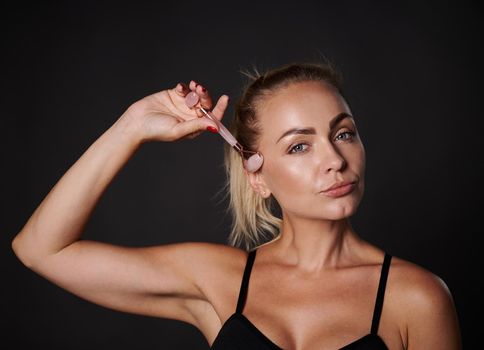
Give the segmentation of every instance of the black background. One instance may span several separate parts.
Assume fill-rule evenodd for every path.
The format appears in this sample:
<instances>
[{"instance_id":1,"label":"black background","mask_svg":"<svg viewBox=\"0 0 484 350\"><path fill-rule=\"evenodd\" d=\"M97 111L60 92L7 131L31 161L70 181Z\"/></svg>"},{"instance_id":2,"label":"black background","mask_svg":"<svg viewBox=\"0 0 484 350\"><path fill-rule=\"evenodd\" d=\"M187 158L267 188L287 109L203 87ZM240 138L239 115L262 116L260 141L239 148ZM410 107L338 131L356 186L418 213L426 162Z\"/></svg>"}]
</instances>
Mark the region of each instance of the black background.
<instances>
[{"instance_id":1,"label":"black background","mask_svg":"<svg viewBox=\"0 0 484 350\"><path fill-rule=\"evenodd\" d=\"M215 97L225 92L235 101L245 80L238 70L255 66L262 70L295 61L313 61L326 56L344 73L344 90L354 115L367 153L366 192L357 214L351 218L355 229L363 237L396 256L413 261L443 278L455 298L465 346L472 346L476 336L470 318L477 315L477 284L480 279L477 259L481 230L483 199L481 168L483 144L480 109L479 48L482 44L477 2L410 1L392 2L346 1L241 2L85 2L1 4L2 65L1 94L2 209L0 245L2 343L11 340L19 347L40 345L50 349L129 349L208 349L205 339L195 327L177 321L138 316L105 309L74 296L25 268L14 256L9 244L50 189L83 152L135 101L151 93L174 86L178 81L196 80L208 86ZM216 192L224 185L222 137L206 132L195 140L145 144L115 179L102 198L86 228L85 238L133 246L189 241L226 242L231 220L225 213L227 202ZM232 105L224 118L226 126L231 119Z\"/></svg>"}]
</instances>

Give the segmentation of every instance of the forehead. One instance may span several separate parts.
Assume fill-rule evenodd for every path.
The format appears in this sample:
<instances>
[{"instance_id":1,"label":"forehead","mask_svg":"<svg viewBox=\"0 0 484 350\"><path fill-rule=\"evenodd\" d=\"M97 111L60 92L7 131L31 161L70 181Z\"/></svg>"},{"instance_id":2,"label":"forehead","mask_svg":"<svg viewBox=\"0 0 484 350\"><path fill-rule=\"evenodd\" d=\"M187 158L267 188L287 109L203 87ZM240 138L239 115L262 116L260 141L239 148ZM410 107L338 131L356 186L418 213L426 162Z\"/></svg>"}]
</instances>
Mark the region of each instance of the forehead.
<instances>
[{"instance_id":1,"label":"forehead","mask_svg":"<svg viewBox=\"0 0 484 350\"><path fill-rule=\"evenodd\" d=\"M334 88L322 82L315 82L311 81L294 83L278 91L264 99L258 107L258 111L259 121L264 134L272 138L293 127L314 127L318 130L322 127L329 128L329 121L337 115L343 112L351 114L349 108L344 100Z\"/></svg>"}]
</instances>

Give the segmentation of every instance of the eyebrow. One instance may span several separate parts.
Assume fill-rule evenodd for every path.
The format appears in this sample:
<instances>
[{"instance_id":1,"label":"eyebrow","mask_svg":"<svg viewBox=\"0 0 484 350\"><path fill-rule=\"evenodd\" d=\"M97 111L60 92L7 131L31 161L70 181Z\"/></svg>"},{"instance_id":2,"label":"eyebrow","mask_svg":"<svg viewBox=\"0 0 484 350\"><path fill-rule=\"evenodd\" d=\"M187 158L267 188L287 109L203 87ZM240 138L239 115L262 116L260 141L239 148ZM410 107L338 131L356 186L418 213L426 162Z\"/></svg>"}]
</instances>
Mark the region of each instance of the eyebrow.
<instances>
[{"instance_id":1,"label":"eyebrow","mask_svg":"<svg viewBox=\"0 0 484 350\"><path fill-rule=\"evenodd\" d=\"M283 138L290 135L299 134L309 135L312 134L316 134L316 130L312 127L307 127L309 128L294 128L290 129L283 133L276 143L277 143ZM330 129L332 129L344 119L347 118L353 118L350 114L343 112L334 117L329 123Z\"/></svg>"}]
</instances>

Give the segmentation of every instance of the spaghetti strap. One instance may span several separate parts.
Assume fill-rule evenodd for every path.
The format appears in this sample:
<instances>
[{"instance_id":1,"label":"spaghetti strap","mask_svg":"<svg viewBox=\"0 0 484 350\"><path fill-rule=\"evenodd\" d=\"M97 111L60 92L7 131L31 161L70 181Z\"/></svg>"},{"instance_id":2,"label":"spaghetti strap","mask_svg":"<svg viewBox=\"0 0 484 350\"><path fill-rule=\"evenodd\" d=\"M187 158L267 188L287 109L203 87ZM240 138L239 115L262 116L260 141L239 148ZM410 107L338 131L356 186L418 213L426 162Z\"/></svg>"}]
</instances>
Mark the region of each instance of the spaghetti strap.
<instances>
[{"instance_id":1,"label":"spaghetti strap","mask_svg":"<svg viewBox=\"0 0 484 350\"><path fill-rule=\"evenodd\" d=\"M371 328L371 334L377 334L382 309L383 305L385 291L388 274L392 256L385 252L384 260L382 265L380 278L376 300L374 310Z\"/></svg>"},{"instance_id":2,"label":"spaghetti strap","mask_svg":"<svg viewBox=\"0 0 484 350\"><path fill-rule=\"evenodd\" d=\"M240 314L242 311L245 304L248 286L250 275L255 258L256 253L256 249L251 251L250 251L248 255L246 264L240 289L239 294L236 310L236 313Z\"/></svg>"}]
</instances>

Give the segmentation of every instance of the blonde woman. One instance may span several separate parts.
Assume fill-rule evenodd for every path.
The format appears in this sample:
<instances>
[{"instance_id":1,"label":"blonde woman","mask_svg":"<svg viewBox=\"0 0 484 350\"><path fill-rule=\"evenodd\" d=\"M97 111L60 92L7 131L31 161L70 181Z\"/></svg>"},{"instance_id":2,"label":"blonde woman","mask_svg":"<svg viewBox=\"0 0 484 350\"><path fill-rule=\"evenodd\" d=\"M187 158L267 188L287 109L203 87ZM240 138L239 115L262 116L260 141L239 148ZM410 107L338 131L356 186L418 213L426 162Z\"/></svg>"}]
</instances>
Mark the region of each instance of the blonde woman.
<instances>
[{"instance_id":1,"label":"blonde woman","mask_svg":"<svg viewBox=\"0 0 484 350\"><path fill-rule=\"evenodd\" d=\"M193 81L150 95L135 103L92 145L58 182L36 210L12 243L14 252L26 266L61 287L89 301L115 310L183 321L192 324L201 331L212 349L362 349L457 350L461 348L459 325L451 294L444 281L424 268L389 254L358 236L348 220L356 211L364 193L365 181L365 152L352 113L341 92L339 77L331 66L323 64L291 64L254 76L237 103L231 131L246 153L226 145L227 186L234 223L228 245L199 242L182 243L140 248L130 248L81 239L84 227L101 196L111 181L142 144L151 141L171 141L195 137L207 129L221 132L219 123L228 105L228 96L221 96L213 109L211 97L205 88ZM189 108L186 103L187 94L196 94L204 111L210 111L215 120L205 117L200 108ZM247 154L258 154L263 161L256 170L247 168ZM274 212L276 205L282 214L279 218Z\"/></svg>"}]
</instances>

